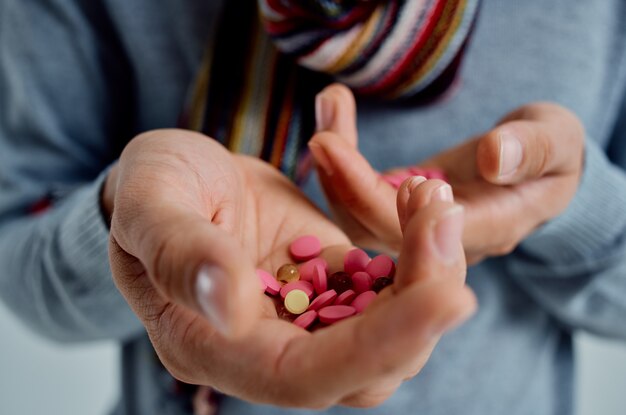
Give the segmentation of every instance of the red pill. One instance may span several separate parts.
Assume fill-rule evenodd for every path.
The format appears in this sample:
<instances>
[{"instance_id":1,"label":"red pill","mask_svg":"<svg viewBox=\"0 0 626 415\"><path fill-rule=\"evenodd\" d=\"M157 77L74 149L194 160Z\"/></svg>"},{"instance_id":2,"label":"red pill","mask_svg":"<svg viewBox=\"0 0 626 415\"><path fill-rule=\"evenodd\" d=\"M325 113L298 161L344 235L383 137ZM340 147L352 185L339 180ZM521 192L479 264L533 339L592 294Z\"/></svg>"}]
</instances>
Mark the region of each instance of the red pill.
<instances>
[{"instance_id":1,"label":"red pill","mask_svg":"<svg viewBox=\"0 0 626 415\"><path fill-rule=\"evenodd\" d=\"M342 271L331 274L328 278L328 289L333 289L339 294L340 294L352 288L352 281L351 276L347 273Z\"/></svg>"},{"instance_id":2,"label":"red pill","mask_svg":"<svg viewBox=\"0 0 626 415\"><path fill-rule=\"evenodd\" d=\"M401 185L407 178L412 177L412 174L411 174L406 170L399 173L394 174L390 175L384 175L382 176L383 180L390 184L390 185L396 189L398 189Z\"/></svg>"},{"instance_id":3,"label":"red pill","mask_svg":"<svg viewBox=\"0 0 626 415\"><path fill-rule=\"evenodd\" d=\"M358 294L367 291L371 290L372 285L373 281L371 276L367 272L362 271L352 274L352 280L353 290Z\"/></svg>"},{"instance_id":4,"label":"red pill","mask_svg":"<svg viewBox=\"0 0 626 415\"><path fill-rule=\"evenodd\" d=\"M333 290L329 290L321 294L313 300L309 306L308 310L318 310L327 306L331 305L337 297L337 293Z\"/></svg>"},{"instance_id":5,"label":"red pill","mask_svg":"<svg viewBox=\"0 0 626 415\"><path fill-rule=\"evenodd\" d=\"M313 280L314 270L315 266L318 265L322 266L325 271L328 272L328 264L326 260L318 257L310 260L298 266L299 271L301 280L311 281Z\"/></svg>"},{"instance_id":6,"label":"red pill","mask_svg":"<svg viewBox=\"0 0 626 415\"><path fill-rule=\"evenodd\" d=\"M335 305L350 305L357 295L355 291L351 290L347 290L341 294L335 299L334 304Z\"/></svg>"},{"instance_id":7,"label":"red pill","mask_svg":"<svg viewBox=\"0 0 626 415\"><path fill-rule=\"evenodd\" d=\"M378 293L383 289L393 283L393 279L386 277L380 277L376 279L375 280L372 286L372 290Z\"/></svg>"},{"instance_id":8,"label":"red pill","mask_svg":"<svg viewBox=\"0 0 626 415\"><path fill-rule=\"evenodd\" d=\"M313 310L309 310L297 317L292 323L304 329L306 329L314 323L317 317L317 312Z\"/></svg>"},{"instance_id":9,"label":"red pill","mask_svg":"<svg viewBox=\"0 0 626 415\"><path fill-rule=\"evenodd\" d=\"M326 271L322 267L321 265L317 265L314 267L313 280L313 286L315 290L318 295L324 293L328 288L328 284Z\"/></svg>"},{"instance_id":10,"label":"red pill","mask_svg":"<svg viewBox=\"0 0 626 415\"><path fill-rule=\"evenodd\" d=\"M365 271L367 264L371 261L367 253L360 249L356 248L347 252L344 258L344 271L351 275L357 272L361 271Z\"/></svg>"},{"instance_id":11,"label":"red pill","mask_svg":"<svg viewBox=\"0 0 626 415\"><path fill-rule=\"evenodd\" d=\"M357 313L355 307L344 305L332 305L319 310L318 315L321 322L327 324L332 324L351 316Z\"/></svg>"},{"instance_id":12,"label":"red pill","mask_svg":"<svg viewBox=\"0 0 626 415\"><path fill-rule=\"evenodd\" d=\"M281 284L269 273L261 269L257 269L256 272L264 286L264 289L268 294L275 295L279 293L281 289Z\"/></svg>"},{"instance_id":13,"label":"red pill","mask_svg":"<svg viewBox=\"0 0 626 415\"><path fill-rule=\"evenodd\" d=\"M297 289L302 291L306 293L310 300L314 294L314 289L311 283L307 281L303 281L299 280L299 281L290 282L282 287L280 291L280 296L284 299L291 290Z\"/></svg>"},{"instance_id":14,"label":"red pill","mask_svg":"<svg viewBox=\"0 0 626 415\"><path fill-rule=\"evenodd\" d=\"M366 291L357 296L352 302L351 305L353 307L357 310L357 313L362 313L377 296L376 292L372 291Z\"/></svg>"},{"instance_id":15,"label":"red pill","mask_svg":"<svg viewBox=\"0 0 626 415\"><path fill-rule=\"evenodd\" d=\"M393 277L395 273L395 264L392 258L386 255L378 255L371 260L368 264L366 268L366 272L374 279L381 277Z\"/></svg>"},{"instance_id":16,"label":"red pill","mask_svg":"<svg viewBox=\"0 0 626 415\"><path fill-rule=\"evenodd\" d=\"M290 253L294 260L299 261L307 261L316 257L321 253L321 243L319 239L315 236L311 235L302 236L291 243L289 249Z\"/></svg>"}]
</instances>

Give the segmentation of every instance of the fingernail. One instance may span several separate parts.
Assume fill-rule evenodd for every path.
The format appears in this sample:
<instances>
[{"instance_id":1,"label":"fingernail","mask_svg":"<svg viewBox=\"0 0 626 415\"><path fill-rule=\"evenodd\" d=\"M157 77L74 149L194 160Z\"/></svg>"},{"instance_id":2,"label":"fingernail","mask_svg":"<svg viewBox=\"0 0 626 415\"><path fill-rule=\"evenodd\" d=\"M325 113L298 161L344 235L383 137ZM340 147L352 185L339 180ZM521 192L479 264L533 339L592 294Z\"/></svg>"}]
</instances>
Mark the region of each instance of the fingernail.
<instances>
[{"instance_id":1,"label":"fingernail","mask_svg":"<svg viewBox=\"0 0 626 415\"><path fill-rule=\"evenodd\" d=\"M502 178L512 174L519 166L522 160L522 147L520 141L512 134L508 132L503 132L499 134L500 144L500 160L498 177Z\"/></svg>"},{"instance_id":2,"label":"fingernail","mask_svg":"<svg viewBox=\"0 0 626 415\"><path fill-rule=\"evenodd\" d=\"M452 264L456 262L462 251L460 246L464 220L463 213L463 207L460 205L456 205L445 212L445 213L434 226L434 240L436 249L442 260L447 264Z\"/></svg>"},{"instance_id":3,"label":"fingernail","mask_svg":"<svg viewBox=\"0 0 626 415\"><path fill-rule=\"evenodd\" d=\"M413 192L419 185L427 180L424 176L418 175L411 177L407 185L407 190L409 194Z\"/></svg>"},{"instance_id":4,"label":"fingernail","mask_svg":"<svg viewBox=\"0 0 626 415\"><path fill-rule=\"evenodd\" d=\"M451 186L448 184L444 184L434 190L431 196L431 201L453 202L454 200L453 192Z\"/></svg>"},{"instance_id":5,"label":"fingernail","mask_svg":"<svg viewBox=\"0 0 626 415\"><path fill-rule=\"evenodd\" d=\"M228 333L230 328L228 318L228 275L219 267L212 265L203 265L199 270L196 281L196 297L198 304L209 322L216 330L223 334Z\"/></svg>"},{"instance_id":6,"label":"fingernail","mask_svg":"<svg viewBox=\"0 0 626 415\"><path fill-rule=\"evenodd\" d=\"M322 147L318 143L314 142L309 142L308 146L312 154L317 165L320 166L326 175L330 176L334 173L329 159L326 153Z\"/></svg>"},{"instance_id":7,"label":"fingernail","mask_svg":"<svg viewBox=\"0 0 626 415\"><path fill-rule=\"evenodd\" d=\"M320 92L322 93L317 94L315 100L316 127L317 131L323 131L327 130L331 127L333 114L332 101L327 97L325 97L324 92Z\"/></svg>"}]
</instances>

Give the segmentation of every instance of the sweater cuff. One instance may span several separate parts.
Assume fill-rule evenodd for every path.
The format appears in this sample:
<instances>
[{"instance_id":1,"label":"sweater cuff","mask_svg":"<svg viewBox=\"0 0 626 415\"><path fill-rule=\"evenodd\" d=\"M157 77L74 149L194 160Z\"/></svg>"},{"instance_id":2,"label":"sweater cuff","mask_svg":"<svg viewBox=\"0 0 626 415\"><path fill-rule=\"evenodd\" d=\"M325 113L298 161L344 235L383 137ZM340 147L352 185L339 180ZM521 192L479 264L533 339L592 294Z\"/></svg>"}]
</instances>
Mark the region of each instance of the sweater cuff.
<instances>
[{"instance_id":1,"label":"sweater cuff","mask_svg":"<svg viewBox=\"0 0 626 415\"><path fill-rule=\"evenodd\" d=\"M108 248L109 230L103 216L100 201L100 193L109 171L108 168L100 174L96 180L82 187L71 195L68 201L71 207L66 213L60 231L58 241L60 251L71 266L71 274L75 276L74 283L81 286L73 289L83 289L88 292L101 294L108 291L111 295L120 296L112 280L108 255Z\"/></svg>"},{"instance_id":2,"label":"sweater cuff","mask_svg":"<svg viewBox=\"0 0 626 415\"><path fill-rule=\"evenodd\" d=\"M622 170L611 163L595 142L586 140L585 164L578 190L567 209L559 216L546 223L523 242L519 248L521 252L545 262L567 264L591 258L596 260L611 254L615 248L622 246L626 228L626 176Z\"/></svg>"}]
</instances>

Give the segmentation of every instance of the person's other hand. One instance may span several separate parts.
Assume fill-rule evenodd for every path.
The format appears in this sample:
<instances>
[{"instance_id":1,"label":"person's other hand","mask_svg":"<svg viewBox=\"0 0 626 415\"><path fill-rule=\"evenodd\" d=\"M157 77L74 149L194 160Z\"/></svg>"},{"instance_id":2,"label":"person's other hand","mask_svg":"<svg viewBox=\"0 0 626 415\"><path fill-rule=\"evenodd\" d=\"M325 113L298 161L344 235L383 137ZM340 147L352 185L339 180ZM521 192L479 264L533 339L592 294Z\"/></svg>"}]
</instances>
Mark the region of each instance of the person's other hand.
<instances>
[{"instance_id":1,"label":"person's other hand","mask_svg":"<svg viewBox=\"0 0 626 415\"><path fill-rule=\"evenodd\" d=\"M584 129L575 115L558 105L547 103L534 103L519 108L502 119L493 129L423 163L418 167L440 169L447 175L449 184L441 180L429 180L423 199L414 201L421 207L433 199L449 201L454 200L466 207L466 223L463 241L469 263L475 263L487 256L503 255L510 252L527 236L543 223L561 213L568 205L577 189L582 169L584 150ZM357 149L356 115L354 99L349 89L340 85L331 85L317 97L318 131L309 144L315 160L322 185L338 222L355 243L392 253L398 250L403 238L394 203L397 194L400 201L400 219L408 197L404 188L397 190L373 169ZM407 176L406 169L399 167L384 174Z\"/></svg>"},{"instance_id":2,"label":"person's other hand","mask_svg":"<svg viewBox=\"0 0 626 415\"><path fill-rule=\"evenodd\" d=\"M404 380L418 373L441 335L467 318L475 309L475 298L463 282L466 268L461 241L463 214L461 206L443 202L406 210L405 242L394 285L383 291L363 314L311 333L279 318L272 300L263 294L254 268L273 271L288 261L288 244L298 236L313 234L319 237L332 270L342 266L343 255L352 247L348 238L275 169L262 161L229 153L215 141L196 133L173 130L149 132L130 141L103 190L104 205L112 209L110 257L115 283L143 324L163 364L177 378L188 383L211 386L229 395L256 402L287 406L320 408L336 404L370 406L384 401ZM423 187L417 185L410 198L422 198Z\"/></svg>"}]
</instances>

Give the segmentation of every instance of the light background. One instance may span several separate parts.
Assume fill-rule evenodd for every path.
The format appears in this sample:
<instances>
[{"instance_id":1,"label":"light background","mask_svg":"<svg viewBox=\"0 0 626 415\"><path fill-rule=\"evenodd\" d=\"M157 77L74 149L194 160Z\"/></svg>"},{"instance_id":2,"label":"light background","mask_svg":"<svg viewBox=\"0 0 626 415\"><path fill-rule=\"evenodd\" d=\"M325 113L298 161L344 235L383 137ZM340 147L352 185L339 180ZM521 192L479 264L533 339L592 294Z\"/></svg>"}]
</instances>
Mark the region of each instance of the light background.
<instances>
[{"instance_id":1,"label":"light background","mask_svg":"<svg viewBox=\"0 0 626 415\"><path fill-rule=\"evenodd\" d=\"M52 344L41 339L26 329L0 304L0 415L29 415L33 414L60 415L106 415L118 395L118 349L113 343L100 343L84 346L67 346ZM626 415L626 344L609 342L583 335L576 338L576 348L578 363L578 379L576 396L579 415Z\"/></svg>"}]
</instances>

